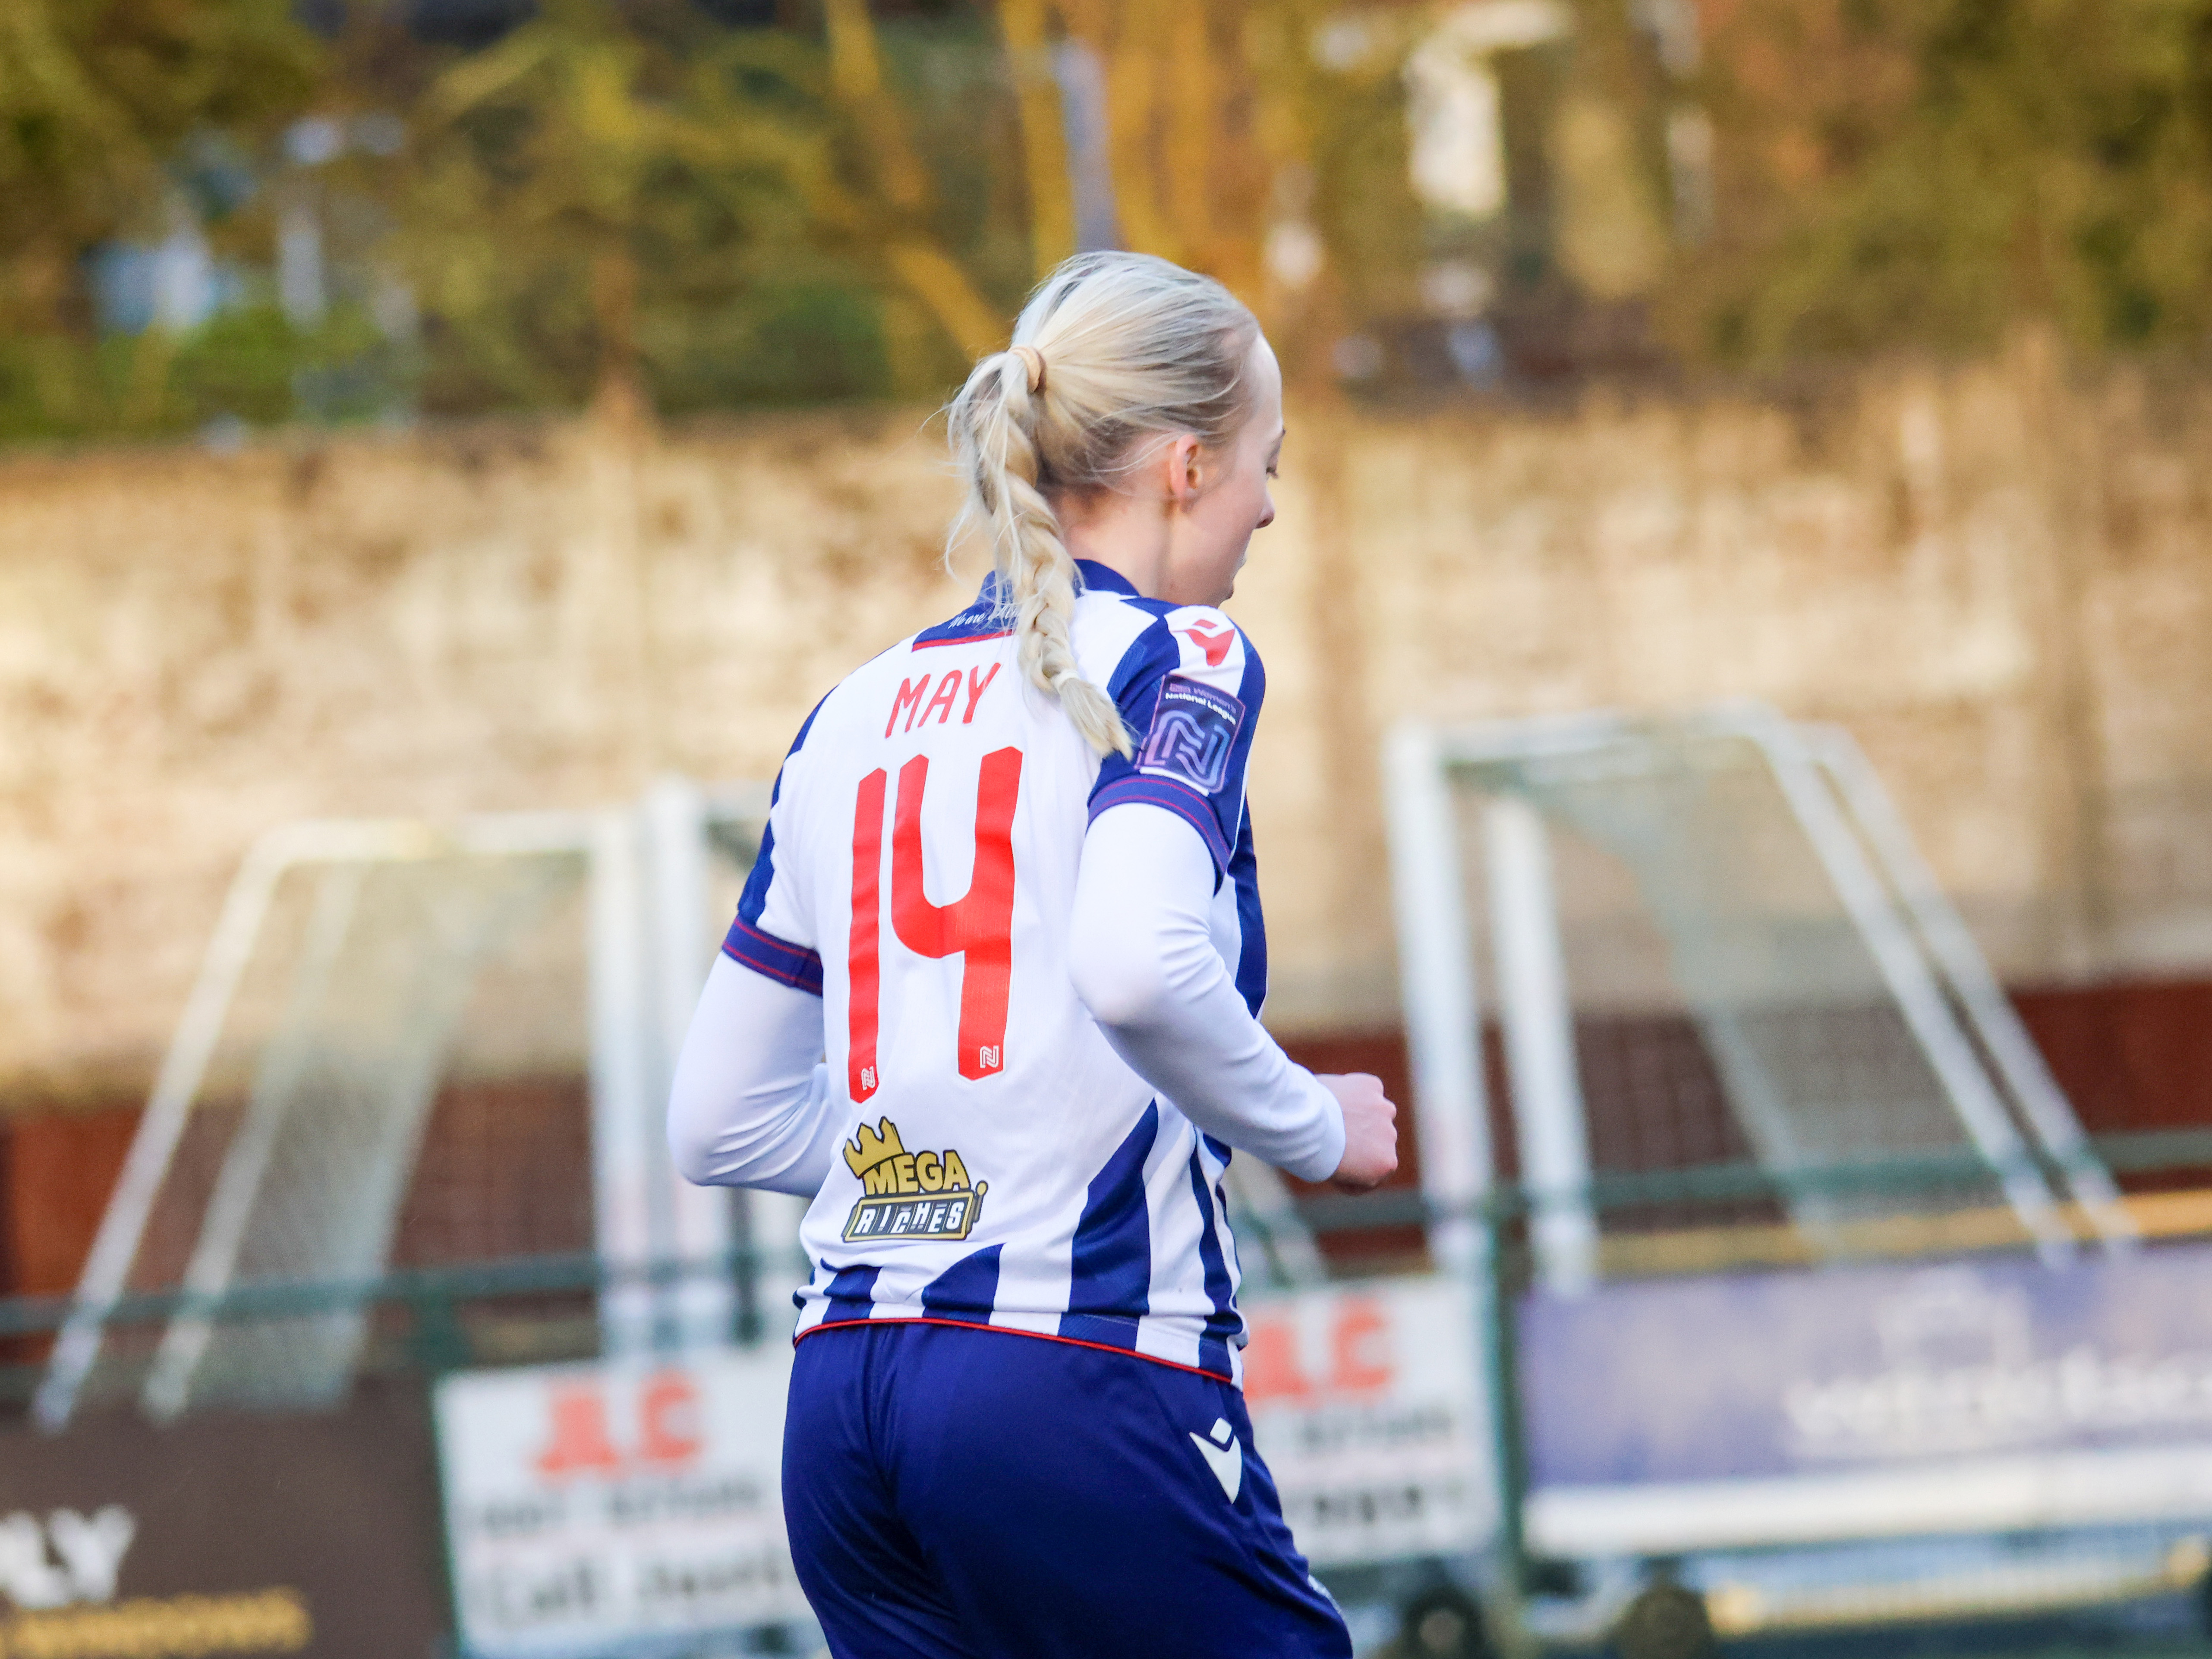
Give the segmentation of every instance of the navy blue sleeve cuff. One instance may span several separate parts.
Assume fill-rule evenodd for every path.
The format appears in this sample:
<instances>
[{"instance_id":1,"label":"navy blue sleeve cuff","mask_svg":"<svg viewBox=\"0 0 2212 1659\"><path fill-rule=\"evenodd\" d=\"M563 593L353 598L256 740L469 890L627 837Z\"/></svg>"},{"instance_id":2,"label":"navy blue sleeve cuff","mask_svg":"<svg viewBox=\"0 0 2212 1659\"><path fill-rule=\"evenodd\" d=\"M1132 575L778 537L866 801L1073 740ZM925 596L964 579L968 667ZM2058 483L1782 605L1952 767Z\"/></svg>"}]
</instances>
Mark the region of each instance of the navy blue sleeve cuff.
<instances>
[{"instance_id":1,"label":"navy blue sleeve cuff","mask_svg":"<svg viewBox=\"0 0 2212 1659\"><path fill-rule=\"evenodd\" d=\"M1220 874L1226 874L1232 852L1208 799L1185 787L1166 780L1139 774L1115 778L1098 787L1091 797L1089 819L1093 822L1103 811L1116 805L1133 803L1156 805L1173 812L1191 824L1205 842Z\"/></svg>"},{"instance_id":2,"label":"navy blue sleeve cuff","mask_svg":"<svg viewBox=\"0 0 2212 1659\"><path fill-rule=\"evenodd\" d=\"M723 953L734 961L771 979L817 996L823 994L823 966L818 953L775 938L749 925L741 916L734 919L722 945Z\"/></svg>"}]
</instances>

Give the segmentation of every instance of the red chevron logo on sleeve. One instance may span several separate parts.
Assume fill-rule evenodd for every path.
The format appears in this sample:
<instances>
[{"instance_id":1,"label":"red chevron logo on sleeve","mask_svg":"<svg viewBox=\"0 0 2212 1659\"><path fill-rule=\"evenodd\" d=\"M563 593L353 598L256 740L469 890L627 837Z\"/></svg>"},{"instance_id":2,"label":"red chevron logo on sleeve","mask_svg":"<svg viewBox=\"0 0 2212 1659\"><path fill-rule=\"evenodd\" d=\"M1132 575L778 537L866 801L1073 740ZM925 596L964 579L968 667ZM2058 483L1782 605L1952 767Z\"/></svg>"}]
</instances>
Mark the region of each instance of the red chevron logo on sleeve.
<instances>
[{"instance_id":1,"label":"red chevron logo on sleeve","mask_svg":"<svg viewBox=\"0 0 2212 1659\"><path fill-rule=\"evenodd\" d=\"M1222 665L1236 636L1234 628L1224 628L1216 631L1194 624L1180 630L1203 651L1208 667L1218 667Z\"/></svg>"}]
</instances>

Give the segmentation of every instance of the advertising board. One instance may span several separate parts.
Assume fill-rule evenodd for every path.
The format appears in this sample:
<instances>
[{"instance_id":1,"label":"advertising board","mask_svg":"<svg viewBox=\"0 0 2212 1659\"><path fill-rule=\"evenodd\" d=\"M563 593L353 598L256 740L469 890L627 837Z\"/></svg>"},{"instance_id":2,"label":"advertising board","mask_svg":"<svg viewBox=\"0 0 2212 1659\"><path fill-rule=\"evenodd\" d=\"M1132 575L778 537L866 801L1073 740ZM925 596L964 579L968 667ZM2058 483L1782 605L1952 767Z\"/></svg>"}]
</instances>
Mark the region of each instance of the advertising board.
<instances>
[{"instance_id":1,"label":"advertising board","mask_svg":"<svg viewBox=\"0 0 2212 1659\"><path fill-rule=\"evenodd\" d=\"M2212 1518L2212 1248L2170 1244L2046 1266L2029 1257L1993 1257L1931 1266L1795 1271L1605 1285L1582 1297L1529 1297L1520 1308L1521 1388L1531 1482L1528 1529L1534 1547L1564 1554L1595 1554L1928 1533Z\"/></svg>"},{"instance_id":2,"label":"advertising board","mask_svg":"<svg viewBox=\"0 0 2212 1659\"><path fill-rule=\"evenodd\" d=\"M548 1659L551 1656L686 1650L701 1633L742 1631L807 1617L785 1541L778 1477L791 1346L773 1341L757 1350L703 1352L663 1364L588 1364L455 1374L440 1383L435 1403L449 1547L463 1651L483 1659Z\"/></svg>"},{"instance_id":3,"label":"advertising board","mask_svg":"<svg viewBox=\"0 0 2212 1659\"><path fill-rule=\"evenodd\" d=\"M194 1413L161 1427L128 1413L88 1414L58 1436L21 1428L0 1435L0 1655L52 1659L198 1659L209 1655L286 1655L313 1659L431 1659L447 1627L435 1539L436 1498L428 1418L419 1389L361 1390L343 1410L310 1414Z\"/></svg>"},{"instance_id":4,"label":"advertising board","mask_svg":"<svg viewBox=\"0 0 2212 1659\"><path fill-rule=\"evenodd\" d=\"M1474 1333L1466 1289L1443 1279L1410 1279L1335 1286L1259 1302L1245 1309L1251 1337L1244 1353L1244 1387L1258 1448L1275 1480L1286 1518L1302 1550L1316 1566L1462 1553L1479 1549L1494 1530L1496 1510Z\"/></svg>"},{"instance_id":5,"label":"advertising board","mask_svg":"<svg viewBox=\"0 0 2212 1659\"><path fill-rule=\"evenodd\" d=\"M756 1352L696 1356L659 1366L585 1365L460 1374L439 1385L437 1418L452 1566L464 1651L476 1659L560 1659L560 1656L673 1650L702 1633L745 1630L807 1617L785 1544L779 1490L781 1440L791 1349L779 1341ZM1413 1279L1334 1288L1265 1301L1250 1310L1244 1386L1257 1439L1300 1546L1317 1565L1457 1553L1479 1547L1495 1523L1473 1331L1464 1289L1443 1280Z\"/></svg>"}]
</instances>

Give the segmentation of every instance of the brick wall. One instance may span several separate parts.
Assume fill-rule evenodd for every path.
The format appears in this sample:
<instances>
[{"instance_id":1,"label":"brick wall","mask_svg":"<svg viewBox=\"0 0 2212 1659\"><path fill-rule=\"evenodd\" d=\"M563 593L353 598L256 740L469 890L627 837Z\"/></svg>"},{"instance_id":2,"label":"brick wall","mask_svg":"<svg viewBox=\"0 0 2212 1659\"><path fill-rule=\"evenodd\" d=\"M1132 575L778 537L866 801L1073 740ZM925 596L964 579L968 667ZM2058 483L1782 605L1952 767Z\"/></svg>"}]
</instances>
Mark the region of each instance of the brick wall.
<instances>
[{"instance_id":1,"label":"brick wall","mask_svg":"<svg viewBox=\"0 0 2212 1659\"><path fill-rule=\"evenodd\" d=\"M1267 656L1271 687L1253 784L1283 1030L1314 1033L1390 1024L1396 996L1374 762L1378 733L1396 718L1472 719L1595 706L1660 709L1753 696L1855 731L2007 977L2039 984L2198 974L2212 957L2212 383L2121 370L2074 379L2031 343L1998 361L1944 373L1899 366L1772 398L1591 396L1571 412L1292 410L1279 522L1259 538L1233 607ZM222 457L180 447L0 462L0 1104L20 1114L127 1099L143 1091L240 854L264 826L294 816L592 805L627 796L669 768L714 780L767 775L811 703L848 667L965 598L936 562L951 483L918 413L781 416L650 434L572 422L274 441Z\"/></svg>"}]
</instances>

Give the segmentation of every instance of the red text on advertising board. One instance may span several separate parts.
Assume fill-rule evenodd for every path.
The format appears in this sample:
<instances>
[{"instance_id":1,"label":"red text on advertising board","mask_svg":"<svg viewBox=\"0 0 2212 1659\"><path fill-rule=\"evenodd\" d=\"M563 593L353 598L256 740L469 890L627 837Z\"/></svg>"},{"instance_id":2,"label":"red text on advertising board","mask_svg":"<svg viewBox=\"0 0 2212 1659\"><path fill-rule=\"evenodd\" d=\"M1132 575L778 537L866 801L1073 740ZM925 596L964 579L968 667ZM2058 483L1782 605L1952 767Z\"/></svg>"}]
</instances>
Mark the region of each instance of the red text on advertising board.
<instances>
[{"instance_id":1,"label":"red text on advertising board","mask_svg":"<svg viewBox=\"0 0 2212 1659\"><path fill-rule=\"evenodd\" d=\"M702 1449L697 1389L682 1372L667 1371L648 1379L636 1390L635 1431L620 1445L613 1433L607 1389L599 1382L584 1381L552 1386L548 1397L548 1437L534 1463L538 1473L551 1479L588 1473L606 1476L639 1468L665 1468L693 1461Z\"/></svg>"},{"instance_id":2,"label":"red text on advertising board","mask_svg":"<svg viewBox=\"0 0 2212 1659\"><path fill-rule=\"evenodd\" d=\"M1249 1401L1305 1398L1319 1394L1365 1395L1388 1387L1395 1378L1388 1321L1379 1303L1367 1297L1348 1296L1338 1301L1329 1328L1328 1370L1317 1379L1308 1372L1295 1324L1283 1319L1253 1318L1243 1358L1244 1392Z\"/></svg>"}]
</instances>

